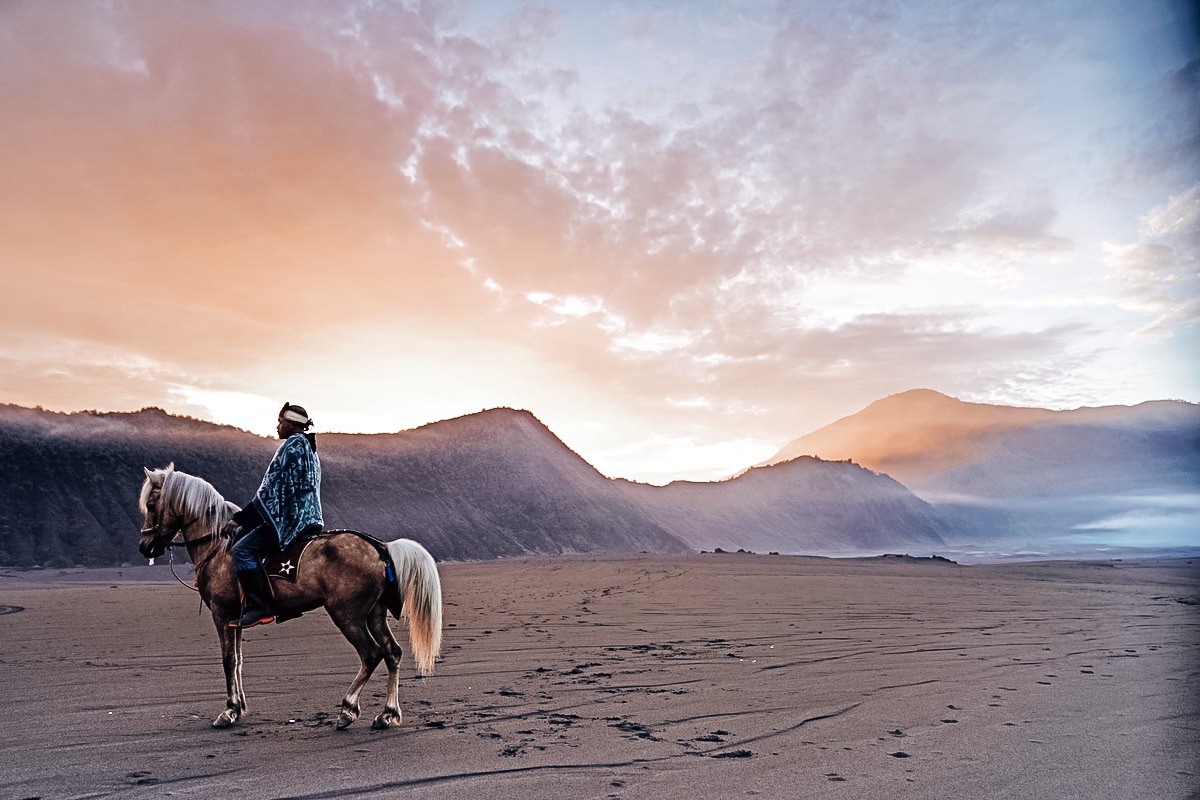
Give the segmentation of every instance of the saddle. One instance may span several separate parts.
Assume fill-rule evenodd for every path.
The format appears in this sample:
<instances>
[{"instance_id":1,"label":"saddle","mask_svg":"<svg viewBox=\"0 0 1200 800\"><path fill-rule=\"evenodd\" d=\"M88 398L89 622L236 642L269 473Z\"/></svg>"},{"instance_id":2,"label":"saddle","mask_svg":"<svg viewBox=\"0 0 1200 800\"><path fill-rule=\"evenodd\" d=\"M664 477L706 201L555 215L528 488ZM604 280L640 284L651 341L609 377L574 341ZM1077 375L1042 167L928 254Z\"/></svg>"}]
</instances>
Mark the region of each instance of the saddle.
<instances>
[{"instance_id":1,"label":"saddle","mask_svg":"<svg viewBox=\"0 0 1200 800\"><path fill-rule=\"evenodd\" d=\"M389 583L396 583L395 573L385 543L375 537L357 530L345 529L333 529L310 534L303 532L285 548L281 550L277 548L270 552L262 554L263 566L268 576L287 580L294 583L297 579L303 556L309 546L316 540L342 534L349 534L358 536L375 546L386 566L386 572Z\"/></svg>"},{"instance_id":2,"label":"saddle","mask_svg":"<svg viewBox=\"0 0 1200 800\"><path fill-rule=\"evenodd\" d=\"M264 568L268 576L295 582L299 573L299 568L302 557L307 547L319 538L330 535L329 533L318 533L306 536L302 534L281 550L277 548L270 552L263 554L262 560Z\"/></svg>"}]
</instances>

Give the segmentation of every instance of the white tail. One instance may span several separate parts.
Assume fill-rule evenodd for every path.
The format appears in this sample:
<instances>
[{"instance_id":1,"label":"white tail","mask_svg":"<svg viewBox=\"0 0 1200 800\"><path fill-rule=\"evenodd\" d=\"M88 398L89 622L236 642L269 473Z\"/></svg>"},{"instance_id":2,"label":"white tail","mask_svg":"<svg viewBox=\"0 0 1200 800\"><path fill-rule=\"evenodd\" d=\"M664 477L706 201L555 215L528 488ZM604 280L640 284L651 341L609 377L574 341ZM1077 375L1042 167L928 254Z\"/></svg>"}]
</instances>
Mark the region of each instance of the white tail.
<instances>
[{"instance_id":1,"label":"white tail","mask_svg":"<svg viewBox=\"0 0 1200 800\"><path fill-rule=\"evenodd\" d=\"M408 624L410 646L419 673L426 676L431 675L440 652L442 635L442 602L440 581L435 561L427 550L417 542L407 539L399 539L388 543L387 547L395 568L402 605L402 616Z\"/></svg>"}]
</instances>

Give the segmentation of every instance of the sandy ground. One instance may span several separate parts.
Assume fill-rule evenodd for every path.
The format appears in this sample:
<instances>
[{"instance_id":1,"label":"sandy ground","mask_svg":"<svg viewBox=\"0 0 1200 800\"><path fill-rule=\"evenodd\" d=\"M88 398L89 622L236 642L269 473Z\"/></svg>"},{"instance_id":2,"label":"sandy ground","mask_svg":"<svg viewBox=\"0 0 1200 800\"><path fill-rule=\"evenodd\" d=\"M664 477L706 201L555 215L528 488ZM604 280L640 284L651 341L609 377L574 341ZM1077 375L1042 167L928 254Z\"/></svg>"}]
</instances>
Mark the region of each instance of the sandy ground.
<instances>
[{"instance_id":1,"label":"sandy ground","mask_svg":"<svg viewBox=\"0 0 1200 800\"><path fill-rule=\"evenodd\" d=\"M334 711L357 665L353 652L323 613L247 632L245 675L251 713L232 730L209 728L224 704L215 633L196 596L155 568L0 573L0 664L5 715L0 725L0 797L125 797L708 798L985 798L1186 798L1200 794L1200 561L962 565L890 560L847 561L742 555L700 555L688 557L577 557L441 565L446 602L446 646L435 678L419 679L407 662L401 689L406 723L396 730L372 731L368 723L382 705L382 673L364 692L363 718L344 733L333 731Z\"/></svg>"}]
</instances>

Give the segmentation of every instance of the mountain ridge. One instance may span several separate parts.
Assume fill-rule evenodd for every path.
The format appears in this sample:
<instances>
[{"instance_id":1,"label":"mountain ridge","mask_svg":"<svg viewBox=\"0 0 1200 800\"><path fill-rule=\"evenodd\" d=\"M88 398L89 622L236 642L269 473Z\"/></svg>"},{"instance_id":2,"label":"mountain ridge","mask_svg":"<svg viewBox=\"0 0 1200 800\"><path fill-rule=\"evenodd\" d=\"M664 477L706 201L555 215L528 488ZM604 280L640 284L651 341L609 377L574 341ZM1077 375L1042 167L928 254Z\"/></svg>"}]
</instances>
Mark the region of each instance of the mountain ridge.
<instances>
[{"instance_id":1,"label":"mountain ridge","mask_svg":"<svg viewBox=\"0 0 1200 800\"><path fill-rule=\"evenodd\" d=\"M1040 426L1146 422L1170 418L1175 420L1190 415L1200 421L1200 405L1174 400L1150 400L1132 406L1110 405L1060 410L966 402L930 389L912 389L873 402L862 410L786 443L774 456L754 466L774 464L807 454L829 460L851 460L875 471L891 475L911 488L936 473L984 456L975 437L999 431Z\"/></svg>"},{"instance_id":2,"label":"mountain ridge","mask_svg":"<svg viewBox=\"0 0 1200 800\"><path fill-rule=\"evenodd\" d=\"M327 528L358 528L388 538L404 536L422 541L438 559L465 560L521 555L584 552L692 552L707 545L788 551L853 552L940 540L941 523L931 517L925 504L893 480L847 464L828 464L814 460L758 472L733 485L701 484L663 489L605 477L527 410L498 407L389 434L318 433ZM278 442L238 429L146 408L135 412L60 412L0 406L0 566L118 564L132 559L141 520L135 505L143 468L175 463L177 468L208 480L224 496L239 505L251 498ZM686 492L686 503L672 500Z\"/></svg>"},{"instance_id":3,"label":"mountain ridge","mask_svg":"<svg viewBox=\"0 0 1200 800\"><path fill-rule=\"evenodd\" d=\"M539 553L582 552L689 552L690 547L647 518L530 414L509 409L489 411L393 434L318 434L318 450L324 466L322 494L328 528L358 528L389 538L404 535L421 540L440 559L473 559ZM179 469L206 479L226 498L241 505L251 498L279 442L227 426L170 415L157 408L111 414L88 412L72 414L7 406L0 409L0 565L115 564L135 558L136 532L142 523L135 504L144 466L157 467L173 461Z\"/></svg>"},{"instance_id":4,"label":"mountain ridge","mask_svg":"<svg viewBox=\"0 0 1200 800\"><path fill-rule=\"evenodd\" d=\"M327 527L355 527L390 539L401 535L423 540L438 559L466 560L517 555L583 552L679 552L717 548L816 554L855 554L1019 539L1037 546L1076 537L1098 542L1106 537L1138 545L1147 530L1198 546L1193 530L1200 530L1200 406L1176 400L1059 411L967 403L929 389L896 394L784 446L809 445L823 436L832 449L754 466L725 481L675 481L663 487L603 475L527 410L497 407L388 434L319 433ZM205 478L234 503L250 499L278 442L237 428L147 408L134 412L62 412L0 404L0 566L113 564L134 558L132 532L141 526L135 500L143 468L175 462L180 469Z\"/></svg>"},{"instance_id":5,"label":"mountain ridge","mask_svg":"<svg viewBox=\"0 0 1200 800\"><path fill-rule=\"evenodd\" d=\"M825 458L850 458L868 468L892 475L920 497L935 504L956 530L959 541L1024 541L1040 546L1068 544L1073 541L1130 546L1198 546L1200 526L1200 405L1170 400L1063 410L1037 409L969 403L928 390L913 390L876 401L863 410L788 443L767 464L802 452Z\"/></svg>"}]
</instances>

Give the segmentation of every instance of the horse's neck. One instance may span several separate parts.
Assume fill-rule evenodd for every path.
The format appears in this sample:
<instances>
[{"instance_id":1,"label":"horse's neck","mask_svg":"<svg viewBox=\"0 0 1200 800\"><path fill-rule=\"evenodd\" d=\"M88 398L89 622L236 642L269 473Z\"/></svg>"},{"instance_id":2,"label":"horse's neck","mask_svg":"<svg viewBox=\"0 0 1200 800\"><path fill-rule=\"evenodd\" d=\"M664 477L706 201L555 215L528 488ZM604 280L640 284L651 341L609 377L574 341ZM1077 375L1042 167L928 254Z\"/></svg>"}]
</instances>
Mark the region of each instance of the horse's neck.
<instances>
[{"instance_id":1,"label":"horse's neck","mask_svg":"<svg viewBox=\"0 0 1200 800\"><path fill-rule=\"evenodd\" d=\"M212 530L199 519L195 521L184 530L184 542L193 565L197 569L196 579L201 581L200 567L208 569L223 558L231 558L225 550L225 539L221 532L226 520L219 515Z\"/></svg>"}]
</instances>

